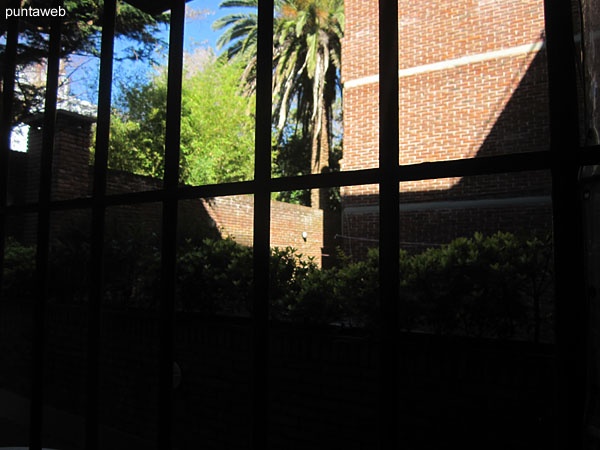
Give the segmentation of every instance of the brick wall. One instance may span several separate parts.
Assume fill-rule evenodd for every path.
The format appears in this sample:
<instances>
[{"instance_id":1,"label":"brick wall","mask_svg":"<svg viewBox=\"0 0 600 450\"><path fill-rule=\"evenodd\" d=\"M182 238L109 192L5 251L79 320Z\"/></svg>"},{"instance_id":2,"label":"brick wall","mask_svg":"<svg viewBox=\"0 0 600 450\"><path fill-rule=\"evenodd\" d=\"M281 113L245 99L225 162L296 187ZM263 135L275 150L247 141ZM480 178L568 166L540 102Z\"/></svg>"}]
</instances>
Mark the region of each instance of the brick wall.
<instances>
[{"instance_id":1,"label":"brick wall","mask_svg":"<svg viewBox=\"0 0 600 450\"><path fill-rule=\"evenodd\" d=\"M70 198L86 196L89 177L87 169L90 163L91 125L95 119L74 113L59 111L56 119L54 149L52 165L52 181L51 194L53 200L62 200ZM29 126L27 160L28 174L25 189L25 201L30 202L37 202L38 194L43 134L43 116L38 116L29 121Z\"/></svg>"},{"instance_id":2,"label":"brick wall","mask_svg":"<svg viewBox=\"0 0 600 450\"><path fill-rule=\"evenodd\" d=\"M92 195L93 169L90 165L91 118L59 110L57 116L56 133L52 177L52 200L60 200L78 198ZM323 242L323 211L276 201L271 201L271 244L274 248L291 246L307 257L311 257L320 265ZM252 245L253 233L253 199L248 195L180 201L180 220L197 223L198 219L211 226L215 226L222 235L232 237L242 245ZM11 165L9 197L15 202L37 202L42 141L41 116L30 122L29 149L26 154L11 153L10 159ZM107 208L107 218L117 226L135 225L148 232L159 232L162 221L162 205L158 202ZM156 190L162 188L162 180L117 170L109 170L107 174L106 187L107 194ZM10 222L12 234L28 242L34 242L36 233L36 217L30 216L27 220ZM74 214L57 214L52 222L52 233L58 233L74 221ZM90 220L85 214L77 217ZM301 235L304 231L307 235L305 240Z\"/></svg>"},{"instance_id":3,"label":"brick wall","mask_svg":"<svg viewBox=\"0 0 600 450\"><path fill-rule=\"evenodd\" d=\"M321 264L321 254L323 243L323 211L304 206L275 201L271 201L271 246L282 248L290 246L296 249L305 256L314 258L316 263ZM249 196L232 196L228 197L219 197L207 199L204 203L207 211L223 235L230 236L243 245L252 245L253 233L253 198ZM306 232L306 239L303 238L303 232Z\"/></svg>"},{"instance_id":4,"label":"brick wall","mask_svg":"<svg viewBox=\"0 0 600 450\"><path fill-rule=\"evenodd\" d=\"M425 3L399 0L399 98L400 164L407 164L497 155L517 152L547 150L549 142L546 58L543 43L544 22L543 2L536 0L461 0L450 3L440 0ZM344 84L344 151L342 171L378 167L379 138L378 29L378 9L376 0L346 0L346 28L343 43L342 77ZM522 185L526 184L530 190L549 192L549 177L522 174L497 189L495 185L503 182L501 177L489 177L483 187L467 179L453 178L401 183L401 202L450 200L480 196L506 198L523 196ZM358 217L357 205L377 205L377 185L342 187L344 214L342 234L366 238L377 237L366 231L373 227L374 214L365 213ZM485 222L485 212L473 222ZM544 227L548 220L541 217L539 226ZM428 240L423 229L419 241ZM465 234L478 227L470 226L464 229ZM520 221L516 219L514 229Z\"/></svg>"},{"instance_id":5,"label":"brick wall","mask_svg":"<svg viewBox=\"0 0 600 450\"><path fill-rule=\"evenodd\" d=\"M272 201L271 204L271 246L281 247L291 246L295 248L304 255L313 257L319 265L321 262L321 249L323 241L323 210L285 203ZM303 232L306 232L306 239L303 238Z\"/></svg>"},{"instance_id":6,"label":"brick wall","mask_svg":"<svg viewBox=\"0 0 600 450\"><path fill-rule=\"evenodd\" d=\"M56 116L54 150L52 165L52 172L51 195L52 201L85 196L88 184L89 150L90 146L92 118L65 111L59 111ZM17 165L13 166L17 159L13 155L10 162L9 196L16 202L23 202L34 203L38 201L39 195L40 168L43 140L43 116L39 115L29 120L28 151L21 159L25 158L25 171ZM13 231L18 237L28 242L33 242L36 236L37 220L31 215L29 220L22 220L20 229ZM56 220L53 227L60 227Z\"/></svg>"},{"instance_id":7,"label":"brick wall","mask_svg":"<svg viewBox=\"0 0 600 450\"><path fill-rule=\"evenodd\" d=\"M57 115L57 132L55 138L53 161L52 186L52 200L61 200L84 196L89 182L89 177L86 169L90 163L91 129L94 118L78 115L73 115L63 112ZM86 148L89 151L81 151Z\"/></svg>"}]
</instances>

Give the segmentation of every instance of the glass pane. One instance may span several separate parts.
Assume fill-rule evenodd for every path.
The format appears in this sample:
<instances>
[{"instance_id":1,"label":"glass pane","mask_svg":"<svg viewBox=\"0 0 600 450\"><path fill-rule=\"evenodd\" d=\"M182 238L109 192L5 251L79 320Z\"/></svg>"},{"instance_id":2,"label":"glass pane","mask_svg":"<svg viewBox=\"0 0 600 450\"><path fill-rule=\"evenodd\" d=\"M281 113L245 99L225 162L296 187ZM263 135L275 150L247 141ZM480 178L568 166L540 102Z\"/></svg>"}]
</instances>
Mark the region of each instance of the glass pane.
<instances>
[{"instance_id":1,"label":"glass pane","mask_svg":"<svg viewBox=\"0 0 600 450\"><path fill-rule=\"evenodd\" d=\"M96 112L98 70L97 57L91 55L94 37L93 31L87 39L80 34L82 29L90 30L90 25L97 17L97 10L93 12L86 11L84 20L81 11L70 5L66 7L69 20L63 21L62 36L62 47L65 54L59 61L56 133L53 166L52 199L62 199L87 196L89 192L89 179L90 151ZM14 152L11 167L15 182L8 197L11 201L18 202L37 200L36 188L39 183L39 167L42 142L47 74L47 64L48 33L51 22L47 17L26 16L20 18L21 29L15 93L14 122L11 138L11 148ZM73 35L77 35L78 39L73 40Z\"/></svg>"},{"instance_id":2,"label":"glass pane","mask_svg":"<svg viewBox=\"0 0 600 450\"><path fill-rule=\"evenodd\" d=\"M91 156L90 151L94 142L93 138L96 123L95 118L88 113L84 114L68 111L58 111L57 116L55 142L53 160L51 193L53 200L62 200L90 196L93 174L93 168L90 164ZM30 138L30 146L35 145ZM31 146L29 152L36 151ZM37 143L41 146L41 138Z\"/></svg>"},{"instance_id":3,"label":"glass pane","mask_svg":"<svg viewBox=\"0 0 600 450\"><path fill-rule=\"evenodd\" d=\"M200 315L217 316L249 317L251 308L252 262L253 217L254 213L253 196L247 195L231 196L181 201L179 211L178 260L178 292L177 307L185 311L196 312Z\"/></svg>"},{"instance_id":4,"label":"glass pane","mask_svg":"<svg viewBox=\"0 0 600 450\"><path fill-rule=\"evenodd\" d=\"M97 100L99 72L99 58L79 51L77 55L70 54L60 59L57 112L52 170L52 183L51 194L54 201L89 196L91 192L93 171L93 150L95 143L95 136L97 109ZM89 16L84 19L71 12L70 17L75 17L75 21L69 21L64 31L63 40L68 41L69 32L76 27L81 28L88 27ZM41 146L41 140L37 141L29 140L30 151L36 151L35 145ZM43 118L39 117L29 125L43 125ZM62 43L69 49L69 43Z\"/></svg>"},{"instance_id":5,"label":"glass pane","mask_svg":"<svg viewBox=\"0 0 600 450\"><path fill-rule=\"evenodd\" d=\"M50 25L47 21L43 24L31 17L27 17L19 19L19 40L22 45L38 56L32 57L17 58L14 99L11 119L13 127L11 131L8 174L8 204L37 202L40 177L39 170L41 151L41 131L30 137L29 129L38 129L41 124L39 116L44 111L45 88L47 73L47 60ZM36 30L35 36L38 38L33 42L22 36L31 30ZM33 118L37 119L31 127L29 123Z\"/></svg>"},{"instance_id":6,"label":"glass pane","mask_svg":"<svg viewBox=\"0 0 600 450\"><path fill-rule=\"evenodd\" d=\"M8 155L8 173L7 196L7 204L9 205L38 202L39 197L40 168L41 158L41 153L42 133L40 124L34 124L30 125L22 124L14 128L11 137L11 148ZM19 142L15 142L17 134L19 137ZM24 142L23 146L20 142Z\"/></svg>"},{"instance_id":7,"label":"glass pane","mask_svg":"<svg viewBox=\"0 0 600 450\"><path fill-rule=\"evenodd\" d=\"M35 191L39 183L39 175L34 190L34 176L32 180L28 180L28 165L30 160L30 154L20 150L19 151L11 150L8 157L8 174L7 197L7 203L9 206L15 204L22 204L35 197L35 192L27 193L28 190ZM26 139L28 131L24 135ZM13 131L13 137L15 132Z\"/></svg>"},{"instance_id":8,"label":"glass pane","mask_svg":"<svg viewBox=\"0 0 600 450\"><path fill-rule=\"evenodd\" d=\"M182 93L180 182L187 185L202 185L251 180L254 176L255 94L247 73L250 56L232 55L229 59L227 50L220 44L220 38L226 31L218 26L231 14L238 13L247 14L251 8L235 7L217 8L218 3L210 4L215 10L205 8L202 2L187 4L184 43L184 69Z\"/></svg>"},{"instance_id":9,"label":"glass pane","mask_svg":"<svg viewBox=\"0 0 600 450\"><path fill-rule=\"evenodd\" d=\"M455 1L450 8L445 2L430 4L401 0L399 4L399 76L400 164L412 164L428 161L450 160L548 149L549 142L546 58L544 44L544 17L543 2L538 0L516 1Z\"/></svg>"},{"instance_id":10,"label":"glass pane","mask_svg":"<svg viewBox=\"0 0 600 450\"><path fill-rule=\"evenodd\" d=\"M553 448L553 431L555 426L554 329L554 310L551 184L549 171L419 181L400 183L400 302L403 351L399 356L402 416L400 431L403 441L415 448L429 448L446 445L474 448L527 448L542 445Z\"/></svg>"},{"instance_id":11,"label":"glass pane","mask_svg":"<svg viewBox=\"0 0 600 450\"><path fill-rule=\"evenodd\" d=\"M45 354L43 445L49 448L83 448L85 439L86 372L89 277L90 259L90 210L56 211L51 214L49 266L49 292L46 315L44 350Z\"/></svg>"},{"instance_id":12,"label":"glass pane","mask_svg":"<svg viewBox=\"0 0 600 450\"><path fill-rule=\"evenodd\" d=\"M244 69L243 63L236 59L226 62L218 58L211 47L197 46L184 55L184 72L182 97L180 182L189 185L202 185L251 180L254 176L255 96L240 80Z\"/></svg>"},{"instance_id":13,"label":"glass pane","mask_svg":"<svg viewBox=\"0 0 600 450\"><path fill-rule=\"evenodd\" d=\"M582 8L577 10L582 14L581 20L576 20L575 26L576 30L581 27L578 25L583 25L583 33L579 34L581 38L581 47L583 54L582 68L583 74L583 105L585 109L582 119L584 129L582 135L585 145L598 145L600 142L600 108L598 105L598 87L600 75L599 71L600 63L600 49L597 43L598 35L600 31L600 5L597 0L586 0L578 3Z\"/></svg>"},{"instance_id":14,"label":"glass pane","mask_svg":"<svg viewBox=\"0 0 600 450\"><path fill-rule=\"evenodd\" d=\"M271 317L269 375L269 443L272 448L370 448L377 446L378 382L378 344L372 337L378 333L379 322L378 291L378 234L372 235L371 250L361 255L347 253L344 244L349 238L345 220L340 230L330 237L339 245L328 254L324 252L326 235L332 231L325 216L333 212L304 206L273 201L271 205L271 232L270 313ZM378 220L378 207L372 212Z\"/></svg>"},{"instance_id":15,"label":"glass pane","mask_svg":"<svg viewBox=\"0 0 600 450\"><path fill-rule=\"evenodd\" d=\"M379 10L377 1L344 1L345 18L344 35L342 42L343 119L343 157L340 163L341 170L353 170L379 167L379 86L378 82L379 52Z\"/></svg>"},{"instance_id":16,"label":"glass pane","mask_svg":"<svg viewBox=\"0 0 600 450\"><path fill-rule=\"evenodd\" d=\"M588 319L587 323L589 339L587 354L589 371L590 375L586 395L588 402L585 419L586 425L586 433L585 438L586 448L592 449L600 444L600 399L598 395L598 379L597 375L600 371L600 337L597 322L600 312L598 302L598 293L600 289L600 237L597 232L600 228L600 186L598 177L591 176L583 178L582 183L583 200L582 205L583 213L586 273L586 280Z\"/></svg>"},{"instance_id":17,"label":"glass pane","mask_svg":"<svg viewBox=\"0 0 600 450\"><path fill-rule=\"evenodd\" d=\"M254 210L252 196L233 196L205 199L184 200L179 203L176 304L175 356L175 421L174 441L177 448L196 448L200 442L203 448L249 448L251 439L251 404L250 391L251 375L252 329L250 315L252 299L252 223Z\"/></svg>"},{"instance_id":18,"label":"glass pane","mask_svg":"<svg viewBox=\"0 0 600 450\"><path fill-rule=\"evenodd\" d=\"M0 372L0 446L26 446L29 442L30 408L32 379L31 375L33 334L33 303L35 296L35 268L36 234L25 234L24 229L34 228L38 218L33 214L8 215L6 223L7 229L5 244L2 291L0 299L0 367L4 368Z\"/></svg>"},{"instance_id":19,"label":"glass pane","mask_svg":"<svg viewBox=\"0 0 600 450\"><path fill-rule=\"evenodd\" d=\"M275 11L273 77L272 101L273 105L272 149L273 174L277 177L286 177L360 168L373 167L364 161L353 166L344 166L341 161L342 155L342 142L356 142L362 138L355 134L344 136L344 130L352 129L360 134L359 128L366 125L364 120L356 116L344 116L343 103L352 97L341 98L350 91L348 87L344 90L342 84L342 73L346 79L352 79L356 72L350 67L342 66L347 60L341 56L346 51L342 44L344 33L344 2L339 0L327 2L312 1L275 3ZM312 197L307 205L317 206L322 209L328 207L317 197ZM375 5L373 15L363 19L359 25L368 27L367 21L377 17L377 5ZM377 94L367 107L377 109ZM376 47L373 56L377 60Z\"/></svg>"},{"instance_id":20,"label":"glass pane","mask_svg":"<svg viewBox=\"0 0 600 450\"><path fill-rule=\"evenodd\" d=\"M165 123L166 118L168 46L169 32L168 16L156 16L155 26L146 28L152 31L148 43L139 43L124 34L116 34L114 45L112 96L112 112L111 116L107 182L107 193L117 193L156 190L162 188L164 169ZM117 9L122 8L124 13L133 14L142 14L138 9L126 3L121 3ZM143 21L151 20L143 13Z\"/></svg>"},{"instance_id":21,"label":"glass pane","mask_svg":"<svg viewBox=\"0 0 600 450\"><path fill-rule=\"evenodd\" d=\"M348 256L353 259L361 259L367 256L369 249L378 247L379 223L379 185L370 185L348 186L341 187L341 198L342 232L335 244L339 245Z\"/></svg>"},{"instance_id":22,"label":"glass pane","mask_svg":"<svg viewBox=\"0 0 600 450\"><path fill-rule=\"evenodd\" d=\"M108 208L106 213L104 294L101 319L100 378L100 440L103 448L156 448L156 426L158 418L158 309L160 290L160 260L162 203L150 203Z\"/></svg>"},{"instance_id":23,"label":"glass pane","mask_svg":"<svg viewBox=\"0 0 600 450\"><path fill-rule=\"evenodd\" d=\"M421 303L421 318L413 317L407 327L443 335L448 334L542 342L553 342L552 299L552 276L550 175L546 171L428 180L400 183L401 196L400 213L401 217L400 236L401 246L405 252L405 288L414 302Z\"/></svg>"}]
</instances>

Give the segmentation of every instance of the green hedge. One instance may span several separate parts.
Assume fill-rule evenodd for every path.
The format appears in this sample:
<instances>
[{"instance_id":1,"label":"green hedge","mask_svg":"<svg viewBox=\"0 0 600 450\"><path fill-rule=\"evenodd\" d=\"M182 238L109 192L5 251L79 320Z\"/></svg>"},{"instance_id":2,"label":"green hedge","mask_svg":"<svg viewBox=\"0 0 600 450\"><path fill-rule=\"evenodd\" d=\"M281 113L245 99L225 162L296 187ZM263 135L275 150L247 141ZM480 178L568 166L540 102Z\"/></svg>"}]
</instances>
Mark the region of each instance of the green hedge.
<instances>
[{"instance_id":1,"label":"green hedge","mask_svg":"<svg viewBox=\"0 0 600 450\"><path fill-rule=\"evenodd\" d=\"M3 297L10 298L29 298L33 295L35 260L35 248L22 245L12 238L8 238L5 244L2 291Z\"/></svg>"},{"instance_id":2,"label":"green hedge","mask_svg":"<svg viewBox=\"0 0 600 450\"><path fill-rule=\"evenodd\" d=\"M440 248L431 248L415 256L401 251L399 281L399 322L403 330L474 336L550 340L552 325L552 255L549 240L535 237L525 239L501 232L487 237L477 233L471 238L460 238ZM273 319L314 324L337 324L344 327L377 330L379 325L378 292L378 252L372 249L365 260L354 262L341 255L337 267L322 270L293 249L272 249L270 263L270 314ZM231 239L202 238L180 242L178 246L176 306L178 310L207 314L250 315L252 306L252 249L237 244ZM124 232L108 235L105 247L106 266L105 305L135 308L155 308L158 304L160 264L159 240L156 235L141 236L134 231ZM71 236L55 241L51 253L51 301L78 302L85 301L89 255L89 246L83 236ZM4 284L5 294L14 297L30 295L34 250L8 240Z\"/></svg>"}]
</instances>

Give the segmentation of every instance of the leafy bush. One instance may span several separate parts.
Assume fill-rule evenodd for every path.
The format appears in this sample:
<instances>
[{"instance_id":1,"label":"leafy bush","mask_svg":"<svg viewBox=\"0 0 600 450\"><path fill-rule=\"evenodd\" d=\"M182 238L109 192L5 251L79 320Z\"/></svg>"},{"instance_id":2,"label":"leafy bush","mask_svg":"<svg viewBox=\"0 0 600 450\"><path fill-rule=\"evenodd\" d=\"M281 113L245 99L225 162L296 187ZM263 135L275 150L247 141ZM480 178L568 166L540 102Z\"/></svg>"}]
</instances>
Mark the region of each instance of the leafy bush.
<instances>
[{"instance_id":1,"label":"leafy bush","mask_svg":"<svg viewBox=\"0 0 600 450\"><path fill-rule=\"evenodd\" d=\"M439 249L429 249L411 258L411 267L407 279L407 286L414 294L419 308L417 322L420 327L439 334L458 333L474 336L510 337L527 332L532 320L529 316L533 303L548 298L552 275L550 264L551 260L550 247L537 238L527 240L519 239L512 234L500 232L488 237L477 233L471 238L460 238Z\"/></svg>"},{"instance_id":2,"label":"leafy bush","mask_svg":"<svg viewBox=\"0 0 600 450\"><path fill-rule=\"evenodd\" d=\"M124 228L120 228L108 223L104 243L104 295L103 304L111 307L156 308L159 302L158 296L160 292L160 237L155 233L139 225L131 225Z\"/></svg>"},{"instance_id":3,"label":"leafy bush","mask_svg":"<svg viewBox=\"0 0 600 450\"><path fill-rule=\"evenodd\" d=\"M552 252L548 241L536 237L524 239L505 232L486 237L477 233L471 238L459 238L440 248L431 248L415 256L401 251L399 281L399 323L403 330L485 337L547 339L552 327L551 287L552 283ZM270 260L270 314L272 319L324 325L331 324L377 330L379 323L379 255L372 249L364 261L354 262L340 254L338 267L319 269L313 260L308 260L291 247L272 249ZM183 242L178 246L176 308L181 311L247 316L251 314L253 290L252 249L238 244L233 239L195 238ZM147 308L158 305L160 257L158 237L132 229L108 231L105 244L106 269L105 304L112 306ZM84 301L86 297L89 249L85 235L72 234L54 242L51 253L51 297L64 302ZM4 291L8 296L19 297L31 295L35 250L9 239L6 248Z\"/></svg>"},{"instance_id":4,"label":"leafy bush","mask_svg":"<svg viewBox=\"0 0 600 450\"><path fill-rule=\"evenodd\" d=\"M443 247L430 249L412 256L400 251L399 295L400 327L405 330L484 337L540 339L544 328L551 333L552 310L550 298L552 281L551 262L551 246L538 238L521 239L509 233L498 233L488 237L478 233L471 238L460 238ZM351 262L343 258L339 267L323 270L312 270L307 273L296 296L288 301L286 319L308 323L324 324L337 323L345 326L377 329L380 315L378 307L378 251L372 249L365 261Z\"/></svg>"},{"instance_id":5,"label":"leafy bush","mask_svg":"<svg viewBox=\"0 0 600 450\"><path fill-rule=\"evenodd\" d=\"M49 297L51 301L62 303L80 303L83 299L87 298L89 285L90 245L86 225L82 220L73 222L71 226L61 232L51 243L49 255L50 262L49 267Z\"/></svg>"},{"instance_id":6,"label":"leafy bush","mask_svg":"<svg viewBox=\"0 0 600 450\"><path fill-rule=\"evenodd\" d=\"M348 326L361 326L368 325L377 315L375 311L378 288L377 252L370 252L366 260L353 263L342 257L340 266L322 270L313 270L308 272L302 283L297 296L288 302L288 317L292 320L320 324L336 323Z\"/></svg>"},{"instance_id":7,"label":"leafy bush","mask_svg":"<svg viewBox=\"0 0 600 450\"><path fill-rule=\"evenodd\" d=\"M181 251L177 263L177 289L178 308L185 311L192 311L212 314L249 315L252 309L253 289L252 290L253 276L252 270L253 264L253 249L237 244L232 238L220 239L212 239L208 238ZM288 304L296 297L308 275L316 271L315 263L305 259L291 247L275 248L271 250L270 266L271 317L280 319L288 316Z\"/></svg>"},{"instance_id":8,"label":"leafy bush","mask_svg":"<svg viewBox=\"0 0 600 450\"><path fill-rule=\"evenodd\" d=\"M35 255L36 251L34 247L22 245L12 238L8 238L5 244L4 267L2 289L3 296L10 298L30 298L33 294L35 271Z\"/></svg>"},{"instance_id":9,"label":"leafy bush","mask_svg":"<svg viewBox=\"0 0 600 450\"><path fill-rule=\"evenodd\" d=\"M250 309L252 278L252 249L235 243L232 239L207 239L180 252L177 262L177 289L178 309L186 311L194 311L209 314L223 313L236 314L245 314Z\"/></svg>"}]
</instances>

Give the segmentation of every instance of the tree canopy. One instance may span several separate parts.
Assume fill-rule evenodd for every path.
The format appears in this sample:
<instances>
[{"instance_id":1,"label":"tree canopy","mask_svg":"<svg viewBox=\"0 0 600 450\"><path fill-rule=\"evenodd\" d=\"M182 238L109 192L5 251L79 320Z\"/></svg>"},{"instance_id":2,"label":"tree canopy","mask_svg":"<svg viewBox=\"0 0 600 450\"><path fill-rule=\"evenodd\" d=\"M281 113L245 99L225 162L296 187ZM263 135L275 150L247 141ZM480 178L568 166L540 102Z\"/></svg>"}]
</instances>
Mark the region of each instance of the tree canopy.
<instances>
[{"instance_id":1,"label":"tree canopy","mask_svg":"<svg viewBox=\"0 0 600 450\"><path fill-rule=\"evenodd\" d=\"M67 58L74 55L93 56L99 55L103 7L103 0L64 0L66 12L62 22L61 45L61 58ZM115 38L125 38L130 46L120 52L121 58L140 59L150 59L156 47L164 44L157 34L160 26L168 22L169 18L168 14L151 16L120 0L117 4ZM47 17L25 17L19 19L19 40L16 61L19 72L32 65L44 63L47 57L49 41L50 22ZM15 104L14 121L18 122L39 107L43 96L43 86L34 86L21 84ZM51 2L44 0L24 0L22 7L46 8L52 6ZM0 41L0 53L5 51L5 41ZM7 25L3 23L0 27L0 33L4 33ZM0 78L4 72L0 71Z\"/></svg>"},{"instance_id":2,"label":"tree canopy","mask_svg":"<svg viewBox=\"0 0 600 450\"><path fill-rule=\"evenodd\" d=\"M252 178L254 163L254 97L241 95L239 80L243 68L242 64L218 62L212 53L196 55L204 59L201 70L187 71L183 78L182 94L180 181L186 184L196 185L247 180ZM110 168L125 170L144 175L162 177L164 168L164 141L166 117L167 80L165 71L161 69L149 83L130 87L123 92L120 105L112 119L109 164Z\"/></svg>"},{"instance_id":3,"label":"tree canopy","mask_svg":"<svg viewBox=\"0 0 600 450\"><path fill-rule=\"evenodd\" d=\"M291 142L297 145L299 135L310 136L310 173L319 173L330 169L330 153L332 146L332 130L333 112L340 87L341 40L344 32L344 0L276 0L275 5L273 78L273 113L274 126L277 130L277 141L281 146ZM252 11L247 14L231 14L215 22L213 28L225 30L217 43L221 47L227 46L226 57L231 60L241 58L246 66L243 79L249 90L253 90L256 59L257 16L254 11L258 5L258 0L227 0L221 3L220 7L247 7ZM311 196L311 205L323 207L327 197L314 190ZM285 132L292 130L293 137L290 142L291 135Z\"/></svg>"}]
</instances>

